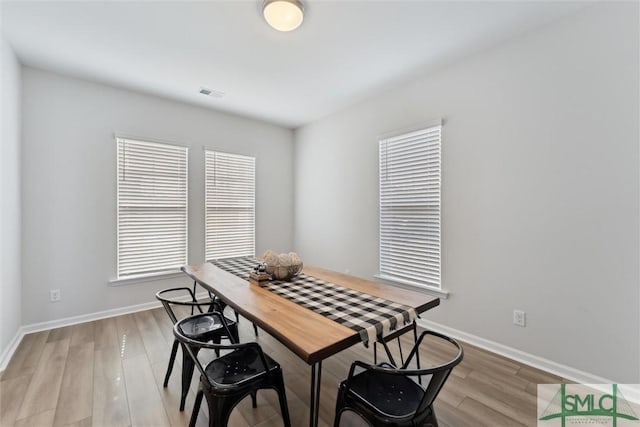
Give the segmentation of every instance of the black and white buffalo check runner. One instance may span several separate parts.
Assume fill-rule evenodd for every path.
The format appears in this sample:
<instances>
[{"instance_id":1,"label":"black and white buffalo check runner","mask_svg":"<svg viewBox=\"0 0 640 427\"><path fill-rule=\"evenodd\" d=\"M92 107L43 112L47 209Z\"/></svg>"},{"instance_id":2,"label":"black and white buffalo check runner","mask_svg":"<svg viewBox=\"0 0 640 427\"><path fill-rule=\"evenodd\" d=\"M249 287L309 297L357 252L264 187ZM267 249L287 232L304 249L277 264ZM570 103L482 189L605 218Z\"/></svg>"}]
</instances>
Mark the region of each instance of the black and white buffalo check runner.
<instances>
[{"instance_id":1,"label":"black and white buffalo check runner","mask_svg":"<svg viewBox=\"0 0 640 427\"><path fill-rule=\"evenodd\" d=\"M361 338L365 345L379 337L387 334L398 327L411 322L417 317L415 310L411 307L370 295L303 274L301 274L288 281L270 281L264 288L341 324L359 332ZM259 262L251 257L241 257L212 261L212 264L245 280L249 280L249 274Z\"/></svg>"}]
</instances>

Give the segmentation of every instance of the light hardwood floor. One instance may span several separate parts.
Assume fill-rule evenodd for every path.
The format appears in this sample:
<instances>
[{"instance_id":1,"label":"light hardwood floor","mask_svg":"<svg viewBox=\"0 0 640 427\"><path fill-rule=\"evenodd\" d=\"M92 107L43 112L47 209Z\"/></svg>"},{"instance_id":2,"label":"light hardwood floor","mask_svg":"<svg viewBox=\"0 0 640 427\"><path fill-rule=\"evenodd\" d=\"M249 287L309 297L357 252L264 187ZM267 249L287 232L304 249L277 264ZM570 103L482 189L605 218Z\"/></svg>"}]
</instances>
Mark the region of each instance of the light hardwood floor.
<instances>
[{"instance_id":1,"label":"light hardwood floor","mask_svg":"<svg viewBox=\"0 0 640 427\"><path fill-rule=\"evenodd\" d=\"M162 384L173 339L171 322L162 308L30 334L24 338L0 379L0 426L187 426L198 383L198 375L194 375L185 411L179 412L181 359L180 350L168 388L163 388ZM464 360L453 372L436 401L435 408L441 427L465 427L536 426L536 384L541 383L559 383L563 379L463 343L465 354ZM283 365L290 413L293 427L307 427L309 414L308 408L310 368L278 342L263 331L255 338L249 321L240 320L240 335L243 340L257 340L266 352ZM351 361L358 360L372 362L372 350L358 344L323 362L320 420L321 427L332 426L337 385L347 374ZM263 391L258 394L258 409L251 408L250 398L241 402L232 415L229 427L273 427L282 425L275 392ZM447 349L434 343L429 351L422 354L423 366L430 361L444 360L448 355ZM197 425L206 426L208 422L204 401ZM402 337L406 346L410 345L409 337Z\"/></svg>"}]
</instances>

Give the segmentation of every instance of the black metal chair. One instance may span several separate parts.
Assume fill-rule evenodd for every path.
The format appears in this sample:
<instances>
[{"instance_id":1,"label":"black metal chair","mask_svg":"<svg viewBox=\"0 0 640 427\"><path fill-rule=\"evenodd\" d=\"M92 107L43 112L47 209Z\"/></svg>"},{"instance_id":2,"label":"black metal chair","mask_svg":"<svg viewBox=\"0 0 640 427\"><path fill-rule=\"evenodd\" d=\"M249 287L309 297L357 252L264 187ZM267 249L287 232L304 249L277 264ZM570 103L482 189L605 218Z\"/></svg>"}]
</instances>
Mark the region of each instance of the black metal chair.
<instances>
[{"instance_id":1,"label":"black metal chair","mask_svg":"<svg viewBox=\"0 0 640 427\"><path fill-rule=\"evenodd\" d=\"M348 411L354 412L367 421L373 427L389 426L400 427L429 426L438 427L433 403L453 368L460 363L463 357L463 349L457 341L439 333L431 331L425 331L420 335L404 363L399 368L387 363L372 365L357 361L352 364L347 378L339 385L334 426L339 427L342 414ZM413 359L417 355L426 335L430 335L453 344L457 352L454 358L446 363L434 367L413 369L408 368ZM422 386L415 381L414 377L423 378L426 384ZM360 368L357 374L355 368Z\"/></svg>"},{"instance_id":2,"label":"black metal chair","mask_svg":"<svg viewBox=\"0 0 640 427\"><path fill-rule=\"evenodd\" d=\"M203 395L206 396L209 412L209 427L222 427L227 426L229 416L235 406L244 398L251 394L254 409L256 405L255 395L259 389L274 389L278 394L281 411L285 427L291 427L282 372L280 365L264 353L258 343L252 342L225 345L206 342L189 337L184 331L191 324L207 323L211 322L222 323L224 328L227 328L224 316L217 312L210 312L189 317L177 322L174 327L174 335L183 344L201 375L200 384L190 421L190 427L195 426ZM200 362L197 355L201 349L208 349L216 351L231 350L231 352L214 359L204 368Z\"/></svg>"},{"instance_id":3,"label":"black metal chair","mask_svg":"<svg viewBox=\"0 0 640 427\"><path fill-rule=\"evenodd\" d=\"M215 296L211 291L207 290L209 296L213 302L219 306L221 312L223 312L227 305L224 301ZM258 337L258 330L256 324L252 323L254 331L255 336ZM193 287L193 292L195 295L196 291L198 282L194 280ZM237 323L239 323L239 314L234 309L235 318ZM194 315L193 308L191 314Z\"/></svg>"},{"instance_id":4,"label":"black metal chair","mask_svg":"<svg viewBox=\"0 0 640 427\"><path fill-rule=\"evenodd\" d=\"M197 300L194 292L189 287L179 287L159 291L155 296L162 303L174 326L179 320L174 310L174 306L190 306L193 315L194 308L203 313L202 306L208 311L221 310L215 299L211 298L201 301ZM211 341L219 344L223 337L239 342L237 323L230 319L226 319L226 328L214 318L210 323L201 322L197 324L186 322L183 327L185 334L191 338L202 341ZM186 398L194 371L194 363L183 347L182 380L182 386L180 406L180 411L184 410ZM172 346L171 354L163 385L166 388L175 362L179 341L175 339Z\"/></svg>"},{"instance_id":5,"label":"black metal chair","mask_svg":"<svg viewBox=\"0 0 640 427\"><path fill-rule=\"evenodd\" d=\"M417 323L414 321L398 329L385 336L381 337L373 344L374 364L377 364L377 344L381 344L392 365L398 366L405 363L402 346L400 340L401 336L409 332L413 332L414 346L418 339L417 330ZM396 338L398 345L398 349L400 357L400 364L396 363L389 347L388 343ZM419 351L416 355L416 359L417 367L420 368Z\"/></svg>"}]
</instances>

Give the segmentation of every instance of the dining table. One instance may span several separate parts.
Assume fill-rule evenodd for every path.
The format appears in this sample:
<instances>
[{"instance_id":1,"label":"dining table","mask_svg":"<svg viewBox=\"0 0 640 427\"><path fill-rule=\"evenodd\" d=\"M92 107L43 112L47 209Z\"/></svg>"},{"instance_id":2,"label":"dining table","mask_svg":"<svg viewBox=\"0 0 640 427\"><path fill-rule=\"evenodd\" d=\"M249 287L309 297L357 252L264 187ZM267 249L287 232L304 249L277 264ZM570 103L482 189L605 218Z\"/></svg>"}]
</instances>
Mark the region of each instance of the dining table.
<instances>
[{"instance_id":1,"label":"dining table","mask_svg":"<svg viewBox=\"0 0 640 427\"><path fill-rule=\"evenodd\" d=\"M439 305L439 298L424 292L357 277L323 268L305 265L301 275L292 282L282 281L268 282L265 287L249 279L250 267L258 263L254 258L243 258L242 260L216 261L184 266L180 269L197 283L220 299L238 313L271 335L311 367L310 392L310 427L317 427L319 415L321 372L323 360L358 343L368 344L384 334L396 330L413 321L417 315ZM353 313L350 319L341 318L342 311L348 311L350 305L359 310ZM306 289L304 296L291 297L291 289L295 292ZM317 297L312 292L326 288L330 290ZM397 309L383 321L389 307ZM331 305L318 307L324 299Z\"/></svg>"}]
</instances>

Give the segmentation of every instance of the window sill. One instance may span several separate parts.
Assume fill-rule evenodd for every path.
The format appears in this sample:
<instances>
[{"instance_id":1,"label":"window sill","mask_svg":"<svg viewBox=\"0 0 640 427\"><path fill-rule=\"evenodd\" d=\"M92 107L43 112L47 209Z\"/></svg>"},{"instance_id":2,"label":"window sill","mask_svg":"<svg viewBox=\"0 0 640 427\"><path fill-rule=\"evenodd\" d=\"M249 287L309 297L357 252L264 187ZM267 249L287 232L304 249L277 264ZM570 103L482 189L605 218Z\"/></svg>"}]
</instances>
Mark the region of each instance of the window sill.
<instances>
[{"instance_id":1,"label":"window sill","mask_svg":"<svg viewBox=\"0 0 640 427\"><path fill-rule=\"evenodd\" d=\"M175 278L180 276L184 277L184 273L179 270L170 270L168 271L145 274L134 275L121 278L110 279L108 282L109 286L122 286L146 282L153 281Z\"/></svg>"},{"instance_id":2,"label":"window sill","mask_svg":"<svg viewBox=\"0 0 640 427\"><path fill-rule=\"evenodd\" d=\"M434 286L430 286L407 280L400 279L396 277L383 274L377 274L373 276L382 282L394 285L413 290L422 291L448 300L449 294L450 294L448 290L442 289Z\"/></svg>"}]
</instances>

